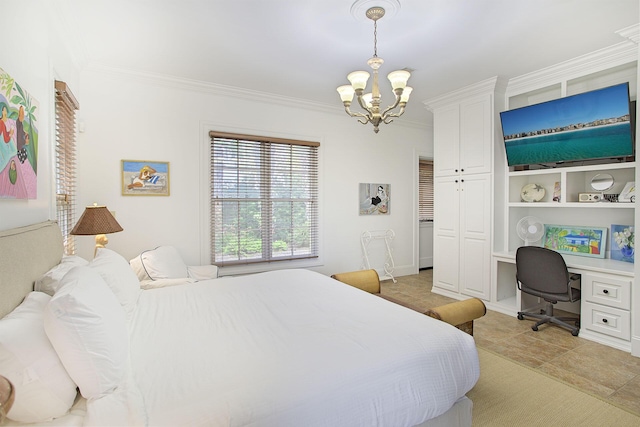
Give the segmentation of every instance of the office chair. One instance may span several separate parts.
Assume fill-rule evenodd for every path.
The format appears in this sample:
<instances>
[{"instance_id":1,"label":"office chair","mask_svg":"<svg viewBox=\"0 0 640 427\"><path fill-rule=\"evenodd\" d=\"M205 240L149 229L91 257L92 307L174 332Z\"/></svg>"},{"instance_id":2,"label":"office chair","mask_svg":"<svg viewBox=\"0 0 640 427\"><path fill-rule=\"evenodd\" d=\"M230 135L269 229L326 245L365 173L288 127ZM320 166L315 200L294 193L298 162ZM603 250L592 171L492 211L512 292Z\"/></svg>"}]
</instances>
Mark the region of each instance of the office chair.
<instances>
[{"instance_id":1,"label":"office chair","mask_svg":"<svg viewBox=\"0 0 640 427\"><path fill-rule=\"evenodd\" d=\"M546 323L552 323L570 330L573 336L577 336L579 332L579 317L557 317L553 315L553 305L559 301L568 302L574 302L580 300L580 290L572 287L572 283L580 283L580 274L570 275L563 258L558 252L540 247L530 246L518 247L516 254L516 278L518 289L522 292L542 298L547 302L546 308L538 313L530 312L518 312L517 318L522 321L525 316L540 320L531 328L537 332L539 326ZM573 326L566 322L575 322Z\"/></svg>"}]
</instances>

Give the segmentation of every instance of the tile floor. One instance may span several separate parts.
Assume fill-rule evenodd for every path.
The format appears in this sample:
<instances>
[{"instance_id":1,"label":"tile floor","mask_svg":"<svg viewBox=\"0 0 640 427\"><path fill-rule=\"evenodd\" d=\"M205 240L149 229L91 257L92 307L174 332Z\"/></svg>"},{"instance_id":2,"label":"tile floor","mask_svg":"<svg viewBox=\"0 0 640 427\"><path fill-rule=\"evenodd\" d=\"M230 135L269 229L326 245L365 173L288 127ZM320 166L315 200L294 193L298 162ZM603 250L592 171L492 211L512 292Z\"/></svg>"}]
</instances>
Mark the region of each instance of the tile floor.
<instances>
[{"instance_id":1,"label":"tile floor","mask_svg":"<svg viewBox=\"0 0 640 427\"><path fill-rule=\"evenodd\" d=\"M592 394L601 396L640 415L640 359L625 352L578 337L573 337L570 332L555 326L540 326L538 333L531 330L532 320L520 321L516 318L489 310L485 316L474 322L474 337L478 346L495 352L571 384ZM455 300L431 292L433 269L422 270L418 275L404 276L397 278L398 282L382 281L381 292L425 309L448 303Z\"/></svg>"}]
</instances>

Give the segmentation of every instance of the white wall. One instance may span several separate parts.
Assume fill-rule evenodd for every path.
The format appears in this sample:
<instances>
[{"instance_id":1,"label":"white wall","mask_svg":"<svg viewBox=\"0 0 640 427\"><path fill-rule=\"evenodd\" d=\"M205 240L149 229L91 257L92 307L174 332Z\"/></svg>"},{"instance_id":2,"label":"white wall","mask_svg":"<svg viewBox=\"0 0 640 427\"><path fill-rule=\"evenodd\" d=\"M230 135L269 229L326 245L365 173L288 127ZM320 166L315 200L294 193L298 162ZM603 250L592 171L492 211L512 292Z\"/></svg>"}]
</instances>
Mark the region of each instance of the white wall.
<instances>
[{"instance_id":1,"label":"white wall","mask_svg":"<svg viewBox=\"0 0 640 427\"><path fill-rule=\"evenodd\" d=\"M433 222L420 222L419 227L419 268L433 268L433 250L434 252L433 243Z\"/></svg>"},{"instance_id":2,"label":"white wall","mask_svg":"<svg viewBox=\"0 0 640 427\"><path fill-rule=\"evenodd\" d=\"M0 198L0 229L6 229L55 218L54 179L54 113L52 107L54 100L54 79L64 80L73 88L79 88L79 74L70 56L58 38L55 29L56 22L54 8L47 2L4 2L2 8L2 32L3 38L0 44L0 67L8 74L40 104L35 112L39 134L37 174L38 182L37 198L32 200Z\"/></svg>"},{"instance_id":3,"label":"white wall","mask_svg":"<svg viewBox=\"0 0 640 427\"><path fill-rule=\"evenodd\" d=\"M155 76L127 74L116 70L88 69L81 73L79 121L84 130L78 137L78 181L79 207L97 202L115 212L124 232L110 235L110 247L129 259L142 251L165 243L176 246L188 264L207 263L209 252L207 194L208 130L216 130L314 140L320 142L320 194L321 260L313 269L328 274L359 269L362 263L359 235L366 230L378 230L391 228L395 231L394 252L396 275L417 273L417 210L416 152L432 152L432 136L428 127L402 125L401 121L381 126L380 133L374 134L371 125L364 126L345 114L336 95L336 108L315 106L273 97L258 97L253 93L230 91L193 82L169 80ZM121 195L120 164L122 159L137 160L170 161L170 197L134 197ZM389 216L358 216L358 185L361 181L391 184L391 210ZM77 244L80 256L91 257L93 241L90 237L78 237ZM407 108L422 108L417 102Z\"/></svg>"}]
</instances>

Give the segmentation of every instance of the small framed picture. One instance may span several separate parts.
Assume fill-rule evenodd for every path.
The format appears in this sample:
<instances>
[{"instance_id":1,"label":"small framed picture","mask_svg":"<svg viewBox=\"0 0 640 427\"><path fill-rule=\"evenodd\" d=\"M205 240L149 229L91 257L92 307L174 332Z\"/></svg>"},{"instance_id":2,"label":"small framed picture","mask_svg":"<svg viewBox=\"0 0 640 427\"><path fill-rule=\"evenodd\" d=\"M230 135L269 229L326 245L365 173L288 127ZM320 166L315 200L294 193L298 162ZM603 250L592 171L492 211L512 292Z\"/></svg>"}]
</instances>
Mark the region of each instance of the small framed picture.
<instances>
[{"instance_id":1,"label":"small framed picture","mask_svg":"<svg viewBox=\"0 0 640 427\"><path fill-rule=\"evenodd\" d=\"M121 165L122 195L129 196L170 196L169 169L169 162L155 161L131 160L122 160Z\"/></svg>"},{"instance_id":2,"label":"small framed picture","mask_svg":"<svg viewBox=\"0 0 640 427\"><path fill-rule=\"evenodd\" d=\"M597 227L571 226L545 224L544 229L544 247L565 254L600 258L604 258L605 254L605 246L607 235L607 227Z\"/></svg>"},{"instance_id":3,"label":"small framed picture","mask_svg":"<svg viewBox=\"0 0 640 427\"><path fill-rule=\"evenodd\" d=\"M610 247L611 259L633 263L634 262L635 242L635 236L634 227L629 225L625 225L611 224L611 245Z\"/></svg>"},{"instance_id":4,"label":"small framed picture","mask_svg":"<svg viewBox=\"0 0 640 427\"><path fill-rule=\"evenodd\" d=\"M390 184L364 183L359 183L359 215L389 215L390 211Z\"/></svg>"},{"instance_id":5,"label":"small framed picture","mask_svg":"<svg viewBox=\"0 0 640 427\"><path fill-rule=\"evenodd\" d=\"M635 182L627 182L622 191L619 195L618 198L618 202L635 202Z\"/></svg>"}]
</instances>

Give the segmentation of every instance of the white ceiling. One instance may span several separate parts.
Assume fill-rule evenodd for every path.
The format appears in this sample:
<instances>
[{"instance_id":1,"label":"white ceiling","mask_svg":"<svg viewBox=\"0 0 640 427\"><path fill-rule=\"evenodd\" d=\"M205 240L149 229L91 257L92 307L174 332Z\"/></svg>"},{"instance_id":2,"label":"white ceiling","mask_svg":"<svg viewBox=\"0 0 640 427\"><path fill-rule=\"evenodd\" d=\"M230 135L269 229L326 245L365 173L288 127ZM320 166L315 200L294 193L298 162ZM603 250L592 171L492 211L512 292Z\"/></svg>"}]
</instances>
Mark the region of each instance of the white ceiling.
<instances>
[{"instance_id":1,"label":"white ceiling","mask_svg":"<svg viewBox=\"0 0 640 427\"><path fill-rule=\"evenodd\" d=\"M346 76L351 70L368 69L366 62L373 54L373 22L363 17L356 18L350 11L354 0L51 0L60 3L57 10L70 31L74 54L82 65L92 64L177 77L248 89L340 107L341 103L335 88L347 83ZM409 82L414 90L404 118L424 122L428 114L421 101L496 75L514 77L628 40L615 32L640 21L638 0L400 0L401 6L394 16L386 16L378 22L378 55L385 60L380 75L405 67L415 70ZM383 93L383 104L390 102L391 91ZM389 86L385 77L382 86Z\"/></svg>"}]
</instances>

